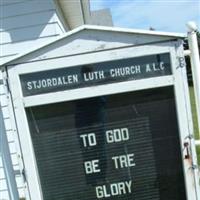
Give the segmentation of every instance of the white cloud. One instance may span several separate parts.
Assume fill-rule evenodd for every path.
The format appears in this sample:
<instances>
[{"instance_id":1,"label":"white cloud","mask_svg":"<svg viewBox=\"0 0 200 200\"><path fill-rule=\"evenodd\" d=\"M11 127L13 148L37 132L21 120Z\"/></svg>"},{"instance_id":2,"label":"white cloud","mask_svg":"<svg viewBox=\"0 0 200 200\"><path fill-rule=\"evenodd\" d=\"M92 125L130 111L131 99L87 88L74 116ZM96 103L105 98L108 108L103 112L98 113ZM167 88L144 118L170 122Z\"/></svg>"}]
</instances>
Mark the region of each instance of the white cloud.
<instances>
[{"instance_id":1,"label":"white cloud","mask_svg":"<svg viewBox=\"0 0 200 200\"><path fill-rule=\"evenodd\" d=\"M150 26L158 30L164 31L185 32L186 28L185 24L189 21L193 20L196 21L200 28L200 0L178 0L174 1L170 0L165 1L159 0L148 0L150 1L143 0L137 1L139 0L107 0L106 2L98 0L92 0L99 3L99 8L105 8L106 6L111 8L113 18L115 26L148 29Z\"/></svg>"}]
</instances>

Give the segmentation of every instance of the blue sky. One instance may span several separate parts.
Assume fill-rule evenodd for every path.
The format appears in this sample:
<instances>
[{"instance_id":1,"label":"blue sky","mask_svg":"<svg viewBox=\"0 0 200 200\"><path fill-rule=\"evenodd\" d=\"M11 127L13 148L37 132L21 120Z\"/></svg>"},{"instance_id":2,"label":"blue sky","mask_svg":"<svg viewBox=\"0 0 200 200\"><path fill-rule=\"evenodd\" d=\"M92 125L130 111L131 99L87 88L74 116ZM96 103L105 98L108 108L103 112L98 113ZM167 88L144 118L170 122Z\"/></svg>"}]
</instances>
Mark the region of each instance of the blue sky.
<instances>
[{"instance_id":1,"label":"blue sky","mask_svg":"<svg viewBox=\"0 0 200 200\"><path fill-rule=\"evenodd\" d=\"M90 0L91 10L96 10L100 9L109 8L111 11L114 23L114 26L119 27L131 28L138 29L149 29L149 27L152 27L159 31L179 32L186 33L187 29L185 24L189 21L195 21L200 29L200 0Z\"/></svg>"}]
</instances>

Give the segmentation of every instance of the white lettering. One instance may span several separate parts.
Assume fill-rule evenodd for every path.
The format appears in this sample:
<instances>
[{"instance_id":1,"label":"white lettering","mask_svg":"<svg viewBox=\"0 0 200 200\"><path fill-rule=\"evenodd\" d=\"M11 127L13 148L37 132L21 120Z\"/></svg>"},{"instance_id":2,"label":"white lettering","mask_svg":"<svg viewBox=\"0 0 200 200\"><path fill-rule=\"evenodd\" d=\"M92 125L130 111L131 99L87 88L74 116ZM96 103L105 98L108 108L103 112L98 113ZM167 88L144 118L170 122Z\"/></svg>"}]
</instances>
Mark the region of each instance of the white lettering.
<instances>
[{"instance_id":1,"label":"white lettering","mask_svg":"<svg viewBox=\"0 0 200 200\"><path fill-rule=\"evenodd\" d=\"M87 141L86 140L87 134L83 134L79 136L81 137L79 138L82 138L84 147L87 147Z\"/></svg>"},{"instance_id":2,"label":"white lettering","mask_svg":"<svg viewBox=\"0 0 200 200\"><path fill-rule=\"evenodd\" d=\"M97 144L96 139L96 137L94 133L89 133L91 134L84 134L80 135L80 138L82 138L84 147L87 147L88 145L91 146L95 146Z\"/></svg>"},{"instance_id":3,"label":"white lettering","mask_svg":"<svg viewBox=\"0 0 200 200\"><path fill-rule=\"evenodd\" d=\"M111 77L115 77L128 76L129 75L141 73L141 66L139 65L135 65L137 66L124 67L120 68L110 69L110 75Z\"/></svg>"},{"instance_id":4,"label":"white lettering","mask_svg":"<svg viewBox=\"0 0 200 200\"><path fill-rule=\"evenodd\" d=\"M112 184L110 185L111 189L111 192L113 196L115 196L119 194L118 185L116 184Z\"/></svg>"},{"instance_id":5,"label":"white lettering","mask_svg":"<svg viewBox=\"0 0 200 200\"><path fill-rule=\"evenodd\" d=\"M43 79L35 81L31 81L26 83L27 87L28 90L37 89L45 88L47 87L60 86L68 84L77 83L78 81L78 75L70 75L65 77L65 76L60 77L52 78Z\"/></svg>"},{"instance_id":6,"label":"white lettering","mask_svg":"<svg viewBox=\"0 0 200 200\"><path fill-rule=\"evenodd\" d=\"M35 89L37 89L37 84L36 86L37 81L32 81L34 88Z\"/></svg>"},{"instance_id":7,"label":"white lettering","mask_svg":"<svg viewBox=\"0 0 200 200\"><path fill-rule=\"evenodd\" d=\"M164 62L160 62L160 69L163 70L165 69Z\"/></svg>"},{"instance_id":8,"label":"white lettering","mask_svg":"<svg viewBox=\"0 0 200 200\"><path fill-rule=\"evenodd\" d=\"M156 63L152 63L153 69L155 71L159 71L160 69L160 68L156 66Z\"/></svg>"},{"instance_id":9,"label":"white lettering","mask_svg":"<svg viewBox=\"0 0 200 200\"><path fill-rule=\"evenodd\" d=\"M127 184L123 182L119 182L118 184L119 194L121 195L122 194L126 194L126 191L125 184Z\"/></svg>"},{"instance_id":10,"label":"white lettering","mask_svg":"<svg viewBox=\"0 0 200 200\"><path fill-rule=\"evenodd\" d=\"M114 161L114 165L116 169L122 168L131 167L135 166L134 158L134 154L126 154L128 155L113 156L112 159Z\"/></svg>"},{"instance_id":11,"label":"white lettering","mask_svg":"<svg viewBox=\"0 0 200 200\"><path fill-rule=\"evenodd\" d=\"M73 76L69 75L68 77L68 81L69 83L73 83Z\"/></svg>"},{"instance_id":12,"label":"white lettering","mask_svg":"<svg viewBox=\"0 0 200 200\"><path fill-rule=\"evenodd\" d=\"M99 160L91 160L93 161L88 161L84 162L84 165L86 174L97 173L101 171L98 167L99 167Z\"/></svg>"},{"instance_id":13,"label":"white lettering","mask_svg":"<svg viewBox=\"0 0 200 200\"><path fill-rule=\"evenodd\" d=\"M101 186L103 187L104 195L105 199L106 198L111 196L111 194L109 194L107 190L106 185Z\"/></svg>"},{"instance_id":14,"label":"white lettering","mask_svg":"<svg viewBox=\"0 0 200 200\"><path fill-rule=\"evenodd\" d=\"M111 143L125 141L129 140L129 133L128 128L120 128L122 129L118 129L108 130L106 132L106 137L107 143Z\"/></svg>"},{"instance_id":15,"label":"white lettering","mask_svg":"<svg viewBox=\"0 0 200 200\"><path fill-rule=\"evenodd\" d=\"M74 84L75 83L78 83L78 75L72 75L73 79Z\"/></svg>"},{"instance_id":16,"label":"white lettering","mask_svg":"<svg viewBox=\"0 0 200 200\"><path fill-rule=\"evenodd\" d=\"M53 86L57 86L57 79L56 78L52 78L52 84Z\"/></svg>"},{"instance_id":17,"label":"white lettering","mask_svg":"<svg viewBox=\"0 0 200 200\"><path fill-rule=\"evenodd\" d=\"M126 181L125 183L128 189L128 192L131 193L131 189L132 181Z\"/></svg>"},{"instance_id":18,"label":"white lettering","mask_svg":"<svg viewBox=\"0 0 200 200\"><path fill-rule=\"evenodd\" d=\"M47 86L49 87L53 86L52 85L51 79L47 79Z\"/></svg>"},{"instance_id":19,"label":"white lettering","mask_svg":"<svg viewBox=\"0 0 200 200\"><path fill-rule=\"evenodd\" d=\"M113 183L109 185L106 185L98 186L94 189L96 189L96 196L98 199L105 198L113 196L117 196L129 194L132 192L132 180L128 181L116 183Z\"/></svg>"},{"instance_id":20,"label":"white lettering","mask_svg":"<svg viewBox=\"0 0 200 200\"><path fill-rule=\"evenodd\" d=\"M149 64L147 64L146 67L146 72L151 72L152 71Z\"/></svg>"},{"instance_id":21,"label":"white lettering","mask_svg":"<svg viewBox=\"0 0 200 200\"><path fill-rule=\"evenodd\" d=\"M28 90L32 90L32 83L31 82L27 82L27 86Z\"/></svg>"},{"instance_id":22,"label":"white lettering","mask_svg":"<svg viewBox=\"0 0 200 200\"><path fill-rule=\"evenodd\" d=\"M96 195L98 199L105 197L104 196L103 189L102 191L102 186L97 186L96 189Z\"/></svg>"},{"instance_id":23,"label":"white lettering","mask_svg":"<svg viewBox=\"0 0 200 200\"><path fill-rule=\"evenodd\" d=\"M146 72L149 72L153 71L157 72L155 71L165 70L164 62L160 62L159 64L156 63L146 64Z\"/></svg>"},{"instance_id":24,"label":"white lettering","mask_svg":"<svg viewBox=\"0 0 200 200\"><path fill-rule=\"evenodd\" d=\"M47 87L47 84L46 80L43 79L41 82L41 86L44 88Z\"/></svg>"},{"instance_id":25,"label":"white lettering","mask_svg":"<svg viewBox=\"0 0 200 200\"><path fill-rule=\"evenodd\" d=\"M61 77L58 77L57 82L58 80L57 85L60 86L58 85L63 85L63 81L62 81Z\"/></svg>"},{"instance_id":26,"label":"white lettering","mask_svg":"<svg viewBox=\"0 0 200 200\"><path fill-rule=\"evenodd\" d=\"M104 79L105 78L104 73L104 71L96 71L92 72L84 73L83 76L85 81L91 81L100 79Z\"/></svg>"}]
</instances>

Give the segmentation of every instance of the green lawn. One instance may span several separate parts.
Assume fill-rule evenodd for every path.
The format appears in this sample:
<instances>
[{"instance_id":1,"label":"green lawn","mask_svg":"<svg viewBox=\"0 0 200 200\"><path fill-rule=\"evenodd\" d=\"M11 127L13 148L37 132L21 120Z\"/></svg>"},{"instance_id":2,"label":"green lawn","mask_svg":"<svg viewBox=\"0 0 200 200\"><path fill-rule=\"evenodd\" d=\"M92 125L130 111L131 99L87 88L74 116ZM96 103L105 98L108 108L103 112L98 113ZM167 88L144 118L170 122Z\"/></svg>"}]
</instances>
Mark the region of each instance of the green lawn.
<instances>
[{"instance_id":1,"label":"green lawn","mask_svg":"<svg viewBox=\"0 0 200 200\"><path fill-rule=\"evenodd\" d=\"M199 139L198 129L197 116L196 110L195 108L194 93L193 87L190 87L190 94L192 107L192 111L194 126L195 138L198 139ZM200 145L197 149L198 159L199 166L200 164Z\"/></svg>"}]
</instances>

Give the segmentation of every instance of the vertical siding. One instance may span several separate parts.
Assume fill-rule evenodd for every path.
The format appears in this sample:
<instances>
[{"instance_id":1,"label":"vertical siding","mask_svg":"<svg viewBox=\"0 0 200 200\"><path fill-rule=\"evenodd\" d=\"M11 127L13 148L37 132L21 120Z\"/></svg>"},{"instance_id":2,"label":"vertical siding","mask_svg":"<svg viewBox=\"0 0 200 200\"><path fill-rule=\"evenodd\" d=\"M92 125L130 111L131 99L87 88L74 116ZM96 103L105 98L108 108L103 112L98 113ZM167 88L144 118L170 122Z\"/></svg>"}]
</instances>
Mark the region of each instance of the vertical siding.
<instances>
[{"instance_id":1,"label":"vertical siding","mask_svg":"<svg viewBox=\"0 0 200 200\"><path fill-rule=\"evenodd\" d=\"M53 0L46 0L42 1L34 0L11 0L7 1L3 1L1 6L0 23L0 59L6 60L18 54L23 52L32 47L44 44L50 41L56 37L62 34L65 30L56 12L56 7Z\"/></svg>"}]
</instances>

